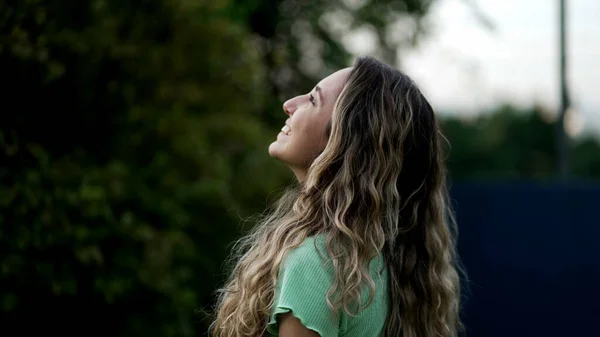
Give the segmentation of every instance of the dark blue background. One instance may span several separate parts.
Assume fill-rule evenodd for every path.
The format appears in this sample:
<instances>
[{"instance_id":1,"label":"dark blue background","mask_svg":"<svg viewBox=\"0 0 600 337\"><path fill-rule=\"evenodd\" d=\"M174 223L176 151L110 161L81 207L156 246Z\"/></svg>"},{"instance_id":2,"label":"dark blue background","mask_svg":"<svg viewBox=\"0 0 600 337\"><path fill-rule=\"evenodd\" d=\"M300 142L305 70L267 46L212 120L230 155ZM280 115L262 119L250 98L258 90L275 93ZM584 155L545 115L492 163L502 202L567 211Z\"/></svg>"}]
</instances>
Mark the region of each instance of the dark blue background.
<instances>
[{"instance_id":1,"label":"dark blue background","mask_svg":"<svg viewBox=\"0 0 600 337\"><path fill-rule=\"evenodd\" d=\"M451 191L459 229L458 250L469 278L464 301L464 319L469 337L568 336L600 336L600 185L587 183L551 184L519 183L477 184L455 184Z\"/></svg>"}]
</instances>

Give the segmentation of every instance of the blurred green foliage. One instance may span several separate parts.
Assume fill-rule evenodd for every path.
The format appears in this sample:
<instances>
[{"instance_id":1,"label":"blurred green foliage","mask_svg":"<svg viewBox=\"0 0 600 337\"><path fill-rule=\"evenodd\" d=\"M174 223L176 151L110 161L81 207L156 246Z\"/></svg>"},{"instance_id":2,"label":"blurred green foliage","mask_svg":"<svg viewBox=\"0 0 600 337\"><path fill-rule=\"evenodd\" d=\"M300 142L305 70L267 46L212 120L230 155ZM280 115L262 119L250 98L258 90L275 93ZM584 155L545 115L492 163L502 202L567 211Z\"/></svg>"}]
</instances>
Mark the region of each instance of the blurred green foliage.
<instances>
[{"instance_id":1,"label":"blurred green foliage","mask_svg":"<svg viewBox=\"0 0 600 337\"><path fill-rule=\"evenodd\" d=\"M265 196L290 177L266 157L266 147L273 134L256 116L265 102L265 69L245 27L233 23L224 9L231 5L225 1L48 1L24 1L2 8L2 41L0 58L4 102L1 120L0 146L2 150L0 252L0 305L4 326L19 326L21 333L40 327L26 323L32 319L55 333L75 334L82 326L114 335L133 336L196 335L205 328L203 311L211 302L215 284L219 282L227 246L238 234L239 216L264 209Z\"/></svg>"},{"instance_id":2,"label":"blurred green foliage","mask_svg":"<svg viewBox=\"0 0 600 337\"><path fill-rule=\"evenodd\" d=\"M535 106L528 108L519 108L509 105L503 105L476 117L446 118L441 119L443 132L449 143L447 164L452 179L459 181L492 179L511 180L527 179L541 181L555 180L557 174L556 133L556 126L552 119L553 114L541 106ZM600 144L597 137L587 135L571 141L569 145L571 156L571 172L574 179L600 179Z\"/></svg>"},{"instance_id":3,"label":"blurred green foliage","mask_svg":"<svg viewBox=\"0 0 600 337\"><path fill-rule=\"evenodd\" d=\"M0 115L0 318L4 331L59 333L63 335L188 336L205 334L215 288L224 280L223 262L231 243L247 225L240 219L263 210L270 195L291 181L291 174L267 155L266 149L282 123L281 100L287 95L307 90L322 76L349 64L351 57L341 44L342 32L359 27L371 27L379 37L377 55L392 62L398 47L411 45L424 30L420 20L432 2L423 0L365 2L354 7L343 1L137 0L20 0L0 3L0 63L3 100ZM452 145L450 168L458 179L475 176L546 177L554 174L551 126L509 111L467 125L456 118L444 124ZM586 176L599 176L598 143L590 140L578 145L573 161L579 173ZM400 22L408 23L407 34L392 34Z\"/></svg>"}]
</instances>

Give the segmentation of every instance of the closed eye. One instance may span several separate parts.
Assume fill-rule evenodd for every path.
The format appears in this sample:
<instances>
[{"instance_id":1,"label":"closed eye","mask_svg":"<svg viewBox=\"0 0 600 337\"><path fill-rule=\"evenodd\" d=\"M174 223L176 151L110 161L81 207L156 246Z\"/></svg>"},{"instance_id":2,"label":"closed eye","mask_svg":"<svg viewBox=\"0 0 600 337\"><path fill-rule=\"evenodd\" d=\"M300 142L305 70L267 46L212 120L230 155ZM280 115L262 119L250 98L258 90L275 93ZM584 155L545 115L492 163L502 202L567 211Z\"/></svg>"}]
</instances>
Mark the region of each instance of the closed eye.
<instances>
[{"instance_id":1,"label":"closed eye","mask_svg":"<svg viewBox=\"0 0 600 337\"><path fill-rule=\"evenodd\" d=\"M311 93L310 95L310 99L309 99L313 106L316 106L315 99L313 95Z\"/></svg>"}]
</instances>

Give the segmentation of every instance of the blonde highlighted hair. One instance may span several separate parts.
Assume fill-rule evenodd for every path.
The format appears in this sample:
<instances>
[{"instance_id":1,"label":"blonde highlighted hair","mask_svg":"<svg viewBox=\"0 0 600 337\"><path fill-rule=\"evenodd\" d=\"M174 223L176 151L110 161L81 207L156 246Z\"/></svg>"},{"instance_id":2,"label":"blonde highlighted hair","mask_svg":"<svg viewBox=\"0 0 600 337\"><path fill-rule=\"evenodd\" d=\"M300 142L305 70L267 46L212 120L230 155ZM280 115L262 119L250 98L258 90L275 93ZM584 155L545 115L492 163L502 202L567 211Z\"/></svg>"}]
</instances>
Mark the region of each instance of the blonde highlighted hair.
<instances>
[{"instance_id":1,"label":"blonde highlighted hair","mask_svg":"<svg viewBox=\"0 0 600 337\"><path fill-rule=\"evenodd\" d=\"M404 74L368 56L357 60L337 101L332 118L328 145L310 166L305 182L297 188L290 188L265 214L251 232L237 243L232 256L234 267L228 282L220 292L212 331L214 337L263 337L271 313L278 272L286 253L309 236L323 234L327 237L327 253L334 265L335 277L327 298L331 310L342 310L353 316L367 303L360 303L362 289L366 285L372 298L375 288L367 267L373 257L382 253L388 270L389 305L385 336L422 337L456 337L460 327L459 309L460 287L455 242L456 232L448 200L441 137L432 108L412 81Z\"/></svg>"}]
</instances>

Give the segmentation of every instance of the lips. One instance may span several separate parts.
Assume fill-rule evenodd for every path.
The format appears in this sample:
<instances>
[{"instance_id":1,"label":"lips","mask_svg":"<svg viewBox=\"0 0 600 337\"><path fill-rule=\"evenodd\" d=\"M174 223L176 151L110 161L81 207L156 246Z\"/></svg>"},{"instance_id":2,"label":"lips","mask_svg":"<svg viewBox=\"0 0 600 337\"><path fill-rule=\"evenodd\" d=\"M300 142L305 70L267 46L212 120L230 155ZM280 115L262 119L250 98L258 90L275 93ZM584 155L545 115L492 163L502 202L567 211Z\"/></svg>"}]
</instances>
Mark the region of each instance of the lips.
<instances>
[{"instance_id":1,"label":"lips","mask_svg":"<svg viewBox=\"0 0 600 337\"><path fill-rule=\"evenodd\" d=\"M282 127L281 132L285 134L285 135L289 135L291 131L291 129L287 124Z\"/></svg>"}]
</instances>

